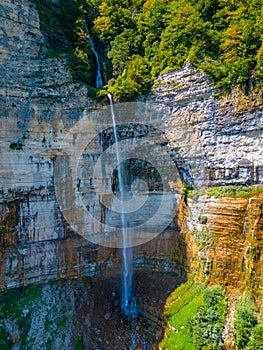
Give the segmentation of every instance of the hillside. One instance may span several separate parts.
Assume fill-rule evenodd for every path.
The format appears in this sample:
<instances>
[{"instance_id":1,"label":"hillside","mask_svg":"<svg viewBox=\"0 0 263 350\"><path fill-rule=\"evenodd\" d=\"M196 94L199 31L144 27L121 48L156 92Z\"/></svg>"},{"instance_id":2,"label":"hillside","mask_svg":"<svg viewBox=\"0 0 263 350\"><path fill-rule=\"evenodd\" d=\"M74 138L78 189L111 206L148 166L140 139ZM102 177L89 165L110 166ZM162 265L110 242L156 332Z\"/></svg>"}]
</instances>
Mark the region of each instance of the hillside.
<instances>
[{"instance_id":1,"label":"hillside","mask_svg":"<svg viewBox=\"0 0 263 350\"><path fill-rule=\"evenodd\" d=\"M182 0L178 1L158 0L127 0L123 1L103 0L67 0L62 2L38 0L34 1L41 13L42 25L51 49L56 52L70 51L72 55L72 65L75 78L94 86L94 68L95 62L89 38L93 40L101 61L105 84L109 84L109 90L114 94L116 99L130 99L146 92L149 88L151 79L168 70L180 68L189 61L209 73L219 87L225 92L237 86L247 94L256 93L262 96L263 60L263 45L262 41L263 27L262 0L235 1L217 0Z\"/></svg>"}]
</instances>

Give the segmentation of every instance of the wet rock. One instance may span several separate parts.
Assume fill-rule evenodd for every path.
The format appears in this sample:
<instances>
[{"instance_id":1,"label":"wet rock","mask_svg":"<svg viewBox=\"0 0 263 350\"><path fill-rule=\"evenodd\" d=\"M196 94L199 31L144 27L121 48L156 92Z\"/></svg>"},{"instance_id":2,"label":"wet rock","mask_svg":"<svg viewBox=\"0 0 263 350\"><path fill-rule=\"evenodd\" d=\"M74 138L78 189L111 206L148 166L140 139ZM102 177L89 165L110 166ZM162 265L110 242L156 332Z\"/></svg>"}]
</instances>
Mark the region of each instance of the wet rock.
<instances>
[{"instance_id":1,"label":"wet rock","mask_svg":"<svg viewBox=\"0 0 263 350\"><path fill-rule=\"evenodd\" d=\"M104 318L106 321L110 319L111 318L111 314L112 313L108 312L104 315Z\"/></svg>"}]
</instances>

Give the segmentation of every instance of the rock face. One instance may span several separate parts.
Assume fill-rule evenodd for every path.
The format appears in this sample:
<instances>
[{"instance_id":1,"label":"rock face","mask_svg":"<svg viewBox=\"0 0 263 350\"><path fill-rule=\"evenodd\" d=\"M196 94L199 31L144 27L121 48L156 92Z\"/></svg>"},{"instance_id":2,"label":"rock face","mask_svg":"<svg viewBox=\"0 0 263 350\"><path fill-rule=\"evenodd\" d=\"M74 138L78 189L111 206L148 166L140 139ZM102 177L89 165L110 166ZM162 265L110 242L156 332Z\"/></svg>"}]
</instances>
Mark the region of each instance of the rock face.
<instances>
[{"instance_id":1,"label":"rock face","mask_svg":"<svg viewBox=\"0 0 263 350\"><path fill-rule=\"evenodd\" d=\"M262 215L261 211L263 203L263 194L249 198L233 198L227 197L219 198L202 196L195 200L189 199L188 202L191 220L188 219L187 227L191 232L190 241L191 239L192 252L195 259L194 265L197 270L200 269L206 275L212 284L219 284L229 287L240 289L245 287L249 288L258 299L261 304L262 274L262 269L263 265L262 256Z\"/></svg>"},{"instance_id":2,"label":"rock face","mask_svg":"<svg viewBox=\"0 0 263 350\"><path fill-rule=\"evenodd\" d=\"M208 185L212 186L234 184L241 184L262 183L263 179L262 156L262 139L263 113L262 104L254 107L251 99L251 107L241 111L240 95L233 95L219 99L214 88L207 75L187 64L182 70L170 72L158 78L153 88L153 93L147 100L163 107L163 121L171 150L179 169L187 183L194 186Z\"/></svg>"},{"instance_id":3,"label":"rock face","mask_svg":"<svg viewBox=\"0 0 263 350\"><path fill-rule=\"evenodd\" d=\"M63 187L63 183L72 185L74 189L85 194L86 186L91 187L86 196L92 196L95 192L89 177L89 172L96 162L98 155L104 150L107 140L100 132L107 126L110 117L109 108L104 112L96 113L97 104L90 99L86 85L74 83L68 65L67 57L49 58L45 41L40 29L39 15L34 5L28 1L5 1L0 7L2 39L2 53L0 65L2 79L0 85L1 110L0 147L1 159L0 182L0 218L1 270L0 285L2 290L19 285L44 281L55 278L86 275L93 276L110 267L113 272L120 267L121 253L114 250L92 244L76 234L70 225L72 216L64 218L65 212L61 213L61 204L65 203L67 208L74 208L79 199L79 195L71 194L69 187ZM175 230L168 230L146 246L143 244L134 250L136 266L178 273L183 267L178 263L184 260L184 250L176 257L173 252L178 245L184 246ZM72 175L67 158L63 157L65 151L70 153L71 159L76 159L80 156L74 154L76 146L80 146L84 136L92 139L88 151L84 151L79 172L81 183ZM99 200L90 204L84 197L84 204L94 211L102 221L109 221L109 214ZM169 155L163 151L157 155L163 164ZM60 179L61 188L55 191L56 178ZM150 185L155 189L155 182L153 177ZM125 128L118 130L120 134L126 133ZM112 127L109 133L111 139L113 132ZM148 202L148 210L152 211L151 206ZM92 225L86 224L92 232ZM73 174L76 169L72 166Z\"/></svg>"},{"instance_id":4,"label":"rock face","mask_svg":"<svg viewBox=\"0 0 263 350\"><path fill-rule=\"evenodd\" d=\"M109 126L109 108L99 105L88 96L88 87L79 83L73 83L66 56L48 59L46 44L40 29L38 12L33 4L26 0L18 2L10 0L2 2L0 7L1 23L1 55L0 68L2 78L0 84L1 114L0 125L0 150L1 158L0 181L0 220L1 268L0 289L67 276L94 275L111 266L119 266L120 254L113 248L106 248L92 244L76 234L72 228L73 219L82 219L82 214L74 216L69 209L66 220L60 204L72 209L78 203L90 206L88 199L95 193L90 171L113 137L113 130ZM134 139L141 140L138 125L141 120L154 120L153 126L165 132L160 134L142 125L144 134L154 134L154 140L158 145L157 150L141 144L139 158L144 159L146 150L164 173L169 190L177 204L182 179L187 185L195 187L207 185L262 183L262 127L263 117L262 106L237 114L232 101L216 99L213 85L205 74L188 64L180 70L170 72L157 79L150 95L142 103L129 104L127 117L130 113L137 124L119 127L118 132L122 141L127 139L126 148L130 149ZM185 245L184 239L173 227L150 242L140 245L134 249L135 262L139 268L149 268L161 271L178 272L189 269L190 263L186 253L190 248ZM92 209L104 223L110 220L109 214L97 199ZM160 189L157 178L152 177L147 181L153 192ZM211 202L211 208L219 223L222 218L217 212L220 208L220 204ZM104 185L110 187L111 172L104 166ZM84 145L80 164L74 150L76 144L80 149ZM60 174L60 191L56 191L56 174ZM68 152L77 163L69 163L64 154ZM85 141L87 136L92 139L87 152ZM243 212L248 204L241 200L239 205ZM241 250L245 246L236 238L235 242ZM233 259L234 266L240 266L240 258ZM153 206L148 203L147 212L152 215ZM75 194L72 188L84 193L84 197ZM233 276L231 283L238 284L238 278ZM260 203L255 202L255 211L259 210ZM231 207L235 212L236 203L230 202ZM221 265L220 277L226 268ZM219 256L214 264L221 264ZM235 225L233 236L239 236L236 231ZM106 159L107 166L111 165L110 160ZM77 172L75 164L80 165ZM216 231L215 227L211 227L211 231Z\"/></svg>"}]
</instances>

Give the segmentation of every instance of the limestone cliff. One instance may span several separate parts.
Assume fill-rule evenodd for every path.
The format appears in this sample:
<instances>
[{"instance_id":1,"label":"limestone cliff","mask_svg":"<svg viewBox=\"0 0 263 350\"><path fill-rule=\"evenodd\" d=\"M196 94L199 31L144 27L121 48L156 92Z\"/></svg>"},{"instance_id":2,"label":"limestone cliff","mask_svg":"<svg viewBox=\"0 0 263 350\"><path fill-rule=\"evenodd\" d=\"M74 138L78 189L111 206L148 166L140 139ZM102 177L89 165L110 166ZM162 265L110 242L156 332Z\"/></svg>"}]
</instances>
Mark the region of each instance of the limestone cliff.
<instances>
[{"instance_id":1,"label":"limestone cliff","mask_svg":"<svg viewBox=\"0 0 263 350\"><path fill-rule=\"evenodd\" d=\"M86 84L73 82L66 55L54 58L48 58L45 40L40 28L39 15L34 4L29 1L4 0L0 6L1 27L0 90L1 111L0 126L0 152L1 156L0 183L0 290L67 277L73 278L98 275L103 271L105 275L118 275L121 258L118 249L105 247L90 243L75 232L62 214L58 201L59 197L72 206L76 205L65 188L58 194L55 190L54 173L58 167L63 180L71 179L71 174L67 161L57 161L64 149L79 143L78 134L91 136L92 132L82 133L81 127L89 128L92 123L98 128L89 153L83 150L83 164L88 164L87 174L81 169L86 182L74 184L79 190L88 186L93 187L88 172L112 138L112 128L103 129L109 114L104 104L100 105L90 97ZM201 189L210 186L217 186L263 184L263 108L256 100L245 100L238 95L220 98L208 76L188 64L181 69L164 74L156 80L150 94L131 106L137 111L137 124L131 129L122 129L123 139L130 133L139 139L141 132L149 133L151 129L137 127L144 114L140 110L140 102L153 107L158 128L164 130L165 142L159 140L160 152L154 154L153 159L160 163L176 191L175 223L151 241L134 248L134 263L138 270L164 272L183 276L190 271L195 271L199 279L208 279L211 284L220 283L230 290L241 290L246 287L253 292L259 307L262 299L262 267L263 195L252 195L247 198L200 195L196 198L186 197L183 191L190 188ZM94 212L105 222L110 215L99 202L94 203ZM176 171L166 162L165 153L169 154L176 167ZM156 190L158 180L150 184ZM150 216L152 208L147 205ZM60 339L56 348L62 345Z\"/></svg>"},{"instance_id":2,"label":"limestone cliff","mask_svg":"<svg viewBox=\"0 0 263 350\"><path fill-rule=\"evenodd\" d=\"M170 72L159 77L156 81L148 101L159 104L160 108L163 108L163 121L171 150L176 162L184 177L186 183L195 187L207 185L211 186L235 184L244 184L263 183L262 160L262 131L263 115L262 104L251 97L249 102L249 97L246 98L239 93L219 98L218 94L208 76L201 71L188 64L181 70Z\"/></svg>"},{"instance_id":3,"label":"limestone cliff","mask_svg":"<svg viewBox=\"0 0 263 350\"><path fill-rule=\"evenodd\" d=\"M207 275L210 282L214 284L218 284L239 289L249 288L258 299L259 304L261 303L262 281L262 215L261 211L263 198L261 194L248 198L236 198L224 197L220 198L204 196L200 196L197 200L188 199L189 210L188 227L192 233L192 245L195 260L193 264L201 264L200 267L203 273ZM198 242L196 247L194 241Z\"/></svg>"},{"instance_id":4,"label":"limestone cliff","mask_svg":"<svg viewBox=\"0 0 263 350\"><path fill-rule=\"evenodd\" d=\"M65 139L69 130L99 106L89 97L87 87L79 83L74 83L68 65L67 57L48 58L45 40L40 28L39 15L34 4L26 0L19 3L9 0L1 4L1 75L1 136L0 140L1 160L0 180L1 194L1 254L2 258L1 271L1 288L45 279L69 275L94 274L109 262L115 254L110 250L90 244L75 234L64 219L59 207L54 187L54 168L57 156L65 146ZM168 141L168 150L177 167L181 178L187 186L200 187L210 185L262 183L262 128L263 116L262 107L254 103L252 108L239 111L235 105L236 100L219 99L209 77L188 64L181 70L173 71L163 75L156 80L151 93L144 101L149 105L153 105L157 114L158 124L162 126ZM179 251L184 245L182 240L178 243L178 234L165 234L148 246L150 257L154 256L152 252L162 239L175 242L178 257L169 243L165 243L157 255L165 260L172 256L188 270L190 264L186 264L185 251ZM100 151L101 144L95 144L92 158ZM93 122L101 123L103 117L93 117ZM247 206L247 202L241 201L242 211ZM143 246L138 252L138 256L146 250ZM98 208L99 215L103 215L103 208ZM157 160L162 158L164 153L160 153ZM230 204L235 209L235 201ZM71 143L77 141L73 136ZM180 264L175 269L183 268Z\"/></svg>"},{"instance_id":5,"label":"limestone cliff","mask_svg":"<svg viewBox=\"0 0 263 350\"><path fill-rule=\"evenodd\" d=\"M70 128L97 106L89 97L86 86L73 82L66 57L48 58L44 37L40 29L39 16L34 4L25 0L19 3L9 0L1 4L1 29L2 33L1 52L1 101L2 105L0 149L1 155L0 181L1 187L1 243L2 247L1 282L2 287L41 280L42 276L52 278L66 275L91 274L100 269L98 261L102 263L112 255L111 251L98 253L98 247L89 244L74 234L61 214L54 189L54 162L65 141L65 136ZM262 107L254 103L254 107L243 111L237 110L236 99L218 98L209 77L188 64L181 70L169 72L157 79L151 93L144 101L155 106L169 144L169 151L186 185L196 187L211 185L247 184L262 183L262 128L263 116ZM223 204L227 213L233 209L234 221L231 216L225 226L231 225L237 246L232 250L245 250L251 239L245 237L241 243L236 229L242 227L245 212L248 205L247 200L228 200L224 203L207 200L202 204L215 220L208 219L209 230L217 235L216 247L228 246L221 234L215 231L217 226L222 230L224 220L228 220L224 213L219 214ZM212 264L219 267L212 273L222 276L228 265L217 257ZM242 257L237 257L230 261L233 266L237 266L242 272ZM234 285L238 285L240 276L236 274L228 279ZM251 200L259 211L261 204ZM168 258L173 252L162 252ZM226 249L224 255L229 256Z\"/></svg>"}]
</instances>

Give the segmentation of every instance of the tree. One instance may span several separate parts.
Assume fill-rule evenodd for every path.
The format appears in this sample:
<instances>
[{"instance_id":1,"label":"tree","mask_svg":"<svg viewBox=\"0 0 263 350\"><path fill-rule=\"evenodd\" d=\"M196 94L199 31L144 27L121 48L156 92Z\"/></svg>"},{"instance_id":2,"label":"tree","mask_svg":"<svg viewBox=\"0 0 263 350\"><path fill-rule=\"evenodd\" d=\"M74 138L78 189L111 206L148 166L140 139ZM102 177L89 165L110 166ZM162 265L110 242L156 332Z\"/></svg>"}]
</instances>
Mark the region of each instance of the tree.
<instances>
[{"instance_id":1,"label":"tree","mask_svg":"<svg viewBox=\"0 0 263 350\"><path fill-rule=\"evenodd\" d=\"M236 330L236 343L237 349L244 349L248 343L250 339L251 333L252 328L256 325L257 322L255 314L256 310L256 307L252 298L247 292L241 298L238 304L234 320L234 326Z\"/></svg>"},{"instance_id":2,"label":"tree","mask_svg":"<svg viewBox=\"0 0 263 350\"><path fill-rule=\"evenodd\" d=\"M122 1L122 2L114 0L105 0L99 7L99 15L94 21L94 29L100 39L104 42L109 42L114 40L115 36L120 34L124 29L129 29L135 27L134 20L131 12L129 8L129 2L126 0Z\"/></svg>"},{"instance_id":3,"label":"tree","mask_svg":"<svg viewBox=\"0 0 263 350\"><path fill-rule=\"evenodd\" d=\"M224 295L224 291L222 287L217 285L214 285L205 291L204 298L204 306L200 308L197 314L190 320L190 324L193 342L196 346L198 350L219 350L223 348L222 334L223 326L226 314L227 302Z\"/></svg>"},{"instance_id":4,"label":"tree","mask_svg":"<svg viewBox=\"0 0 263 350\"><path fill-rule=\"evenodd\" d=\"M141 38L134 29L125 29L122 33L116 36L115 38L111 43L111 49L108 54L108 56L111 60L113 67L113 74L121 74L128 64L131 59L132 55L139 52Z\"/></svg>"},{"instance_id":5,"label":"tree","mask_svg":"<svg viewBox=\"0 0 263 350\"><path fill-rule=\"evenodd\" d=\"M150 70L149 65L147 59L138 55L133 55L130 62L125 70L122 75L118 76L115 80L113 80L108 88L109 92L113 94L116 100L121 100L125 99L131 100L133 99L142 93L146 93L149 88L150 84Z\"/></svg>"}]
</instances>

